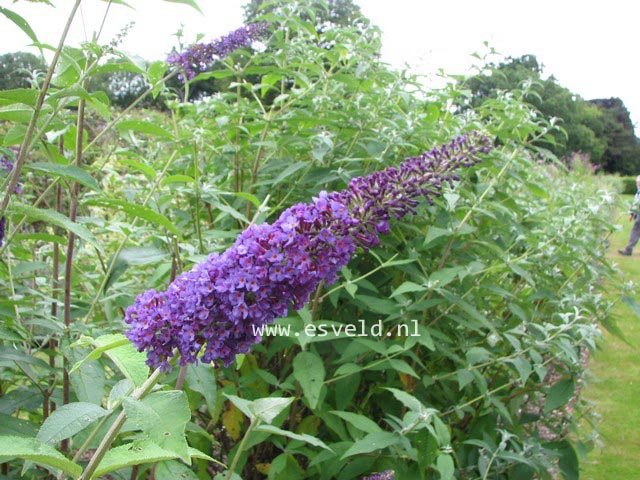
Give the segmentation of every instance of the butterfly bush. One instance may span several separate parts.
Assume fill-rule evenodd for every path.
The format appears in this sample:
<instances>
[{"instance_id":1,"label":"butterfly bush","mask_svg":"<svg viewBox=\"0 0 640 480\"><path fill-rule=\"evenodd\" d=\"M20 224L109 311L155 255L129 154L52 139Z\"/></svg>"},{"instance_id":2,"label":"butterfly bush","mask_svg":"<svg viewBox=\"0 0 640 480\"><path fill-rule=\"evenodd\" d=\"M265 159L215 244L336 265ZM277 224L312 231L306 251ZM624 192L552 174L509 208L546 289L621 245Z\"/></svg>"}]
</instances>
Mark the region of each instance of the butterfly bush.
<instances>
[{"instance_id":1,"label":"butterfly bush","mask_svg":"<svg viewBox=\"0 0 640 480\"><path fill-rule=\"evenodd\" d=\"M197 73L205 71L217 60L224 58L234 51L246 46L250 44L265 34L268 30L269 25L268 22L260 22L246 25L208 43L201 43L193 45L183 52L174 52L167 58L167 62L175 66L181 67L185 72L187 81L194 78ZM181 74L180 78L184 80L184 78Z\"/></svg>"},{"instance_id":2,"label":"butterfly bush","mask_svg":"<svg viewBox=\"0 0 640 480\"><path fill-rule=\"evenodd\" d=\"M130 326L126 334L140 351L147 350L147 365L169 369L168 360L178 351L181 365L200 361L228 366L238 353L246 353L252 345L262 340L256 332L276 318L287 316L289 309L301 309L322 281L329 285L336 281L338 271L347 264L358 246L366 249L379 244L379 236L390 232L389 219L400 219L408 213L414 213L421 196L433 203L433 197L440 195L444 184L457 180L455 169L471 166L479 161L477 154L487 152L493 147L486 137L473 132L416 157L409 158L396 167L390 167L366 176L352 179L347 188L339 192L322 192L309 203L300 203L285 210L273 224L252 225L240 234L233 245L221 254L213 253L204 261L176 278L164 292L150 290L138 296L125 313L125 320Z\"/></svg>"}]
</instances>

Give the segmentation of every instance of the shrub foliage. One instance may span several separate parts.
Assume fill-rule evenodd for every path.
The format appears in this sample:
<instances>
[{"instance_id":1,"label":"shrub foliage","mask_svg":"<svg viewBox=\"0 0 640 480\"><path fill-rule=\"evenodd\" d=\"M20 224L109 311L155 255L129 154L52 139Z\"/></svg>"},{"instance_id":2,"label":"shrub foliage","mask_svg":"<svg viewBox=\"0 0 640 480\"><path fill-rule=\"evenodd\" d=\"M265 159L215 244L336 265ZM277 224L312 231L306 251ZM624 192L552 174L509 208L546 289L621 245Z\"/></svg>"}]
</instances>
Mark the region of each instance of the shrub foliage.
<instances>
[{"instance_id":1,"label":"shrub foliage","mask_svg":"<svg viewBox=\"0 0 640 480\"><path fill-rule=\"evenodd\" d=\"M0 389L0 452L3 476L40 478L56 472L85 479L108 474L115 478L273 478L352 479L392 469L398 479L549 478L553 472L577 479L578 457L590 444L574 429L585 410L578 394L584 379L584 358L599 336L599 325L616 330L607 314L618 297L604 296L603 278L616 287L618 277L603 258L615 194L587 169L567 169L546 159L536 143L554 128L514 94L489 98L472 111L465 107L468 93L453 80L443 89L427 90L416 77L392 70L379 61L379 31L367 23L319 29L310 1L278 3L259 19L271 23L262 49L241 48L192 81L215 77L224 86L218 93L189 104L189 82L179 93L166 88L168 64L156 61L143 70L118 51L118 68L138 74L147 83L149 96L165 100L167 111L112 110L101 92L87 92L88 80L113 68L112 51L93 43L62 49L51 88L46 80L35 89L2 90L3 152L14 168L2 178L6 231L0 251ZM339 191L354 177L370 174L475 129L490 137L496 146L431 205L423 201L415 214L394 222L379 246L367 251L359 248L334 285L320 285L307 306L275 321L276 332L226 368L202 364L151 372L124 335L123 311L146 289L162 290L180 272L229 246L248 225L275 220L289 205L308 201L322 190ZM19 173L20 194L7 189Z\"/></svg>"}]
</instances>

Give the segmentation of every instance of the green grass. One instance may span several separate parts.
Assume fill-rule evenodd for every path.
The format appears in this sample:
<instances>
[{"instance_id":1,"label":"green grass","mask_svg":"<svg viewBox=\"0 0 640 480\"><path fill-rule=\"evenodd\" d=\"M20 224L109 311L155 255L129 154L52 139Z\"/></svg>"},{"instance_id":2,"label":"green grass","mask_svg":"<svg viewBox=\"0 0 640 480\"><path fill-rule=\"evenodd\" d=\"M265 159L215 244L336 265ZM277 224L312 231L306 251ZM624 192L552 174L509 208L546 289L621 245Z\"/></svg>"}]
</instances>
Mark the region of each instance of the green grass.
<instances>
[{"instance_id":1,"label":"green grass","mask_svg":"<svg viewBox=\"0 0 640 480\"><path fill-rule=\"evenodd\" d=\"M597 446L581 464L581 476L582 480L625 479L640 479L640 318L621 302L614 311L615 317L629 344L606 332L598 350L592 357L589 363L589 369L594 378L584 391L585 398L595 404L595 410L601 417L598 427L604 447L601 451ZM636 247L632 257L621 256L617 252L626 245L632 223L623 217L624 229L612 237L608 255L609 259L617 263L627 278L640 286L640 243ZM629 202L632 196L625 196ZM640 300L640 294L635 299Z\"/></svg>"}]
</instances>

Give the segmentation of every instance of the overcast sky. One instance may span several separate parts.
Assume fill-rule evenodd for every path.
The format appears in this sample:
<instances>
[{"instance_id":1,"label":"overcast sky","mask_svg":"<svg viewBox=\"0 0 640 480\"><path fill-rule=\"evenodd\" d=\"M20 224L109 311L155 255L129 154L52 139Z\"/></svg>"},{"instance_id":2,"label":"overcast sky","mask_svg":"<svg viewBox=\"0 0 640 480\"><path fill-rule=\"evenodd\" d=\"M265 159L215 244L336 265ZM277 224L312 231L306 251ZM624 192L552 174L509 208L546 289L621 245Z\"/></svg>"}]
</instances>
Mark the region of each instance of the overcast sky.
<instances>
[{"instance_id":1,"label":"overcast sky","mask_svg":"<svg viewBox=\"0 0 640 480\"><path fill-rule=\"evenodd\" d=\"M441 68L451 74L465 73L473 62L472 52L487 52L484 42L506 56L518 56L528 53L535 54L544 65L546 74L553 74L561 84L586 99L621 97L640 135L640 58L637 54L640 38L637 8L632 0L612 0L597 2L570 0L538 0L534 1L502 0L356 0L364 14L383 29L383 60L401 68L408 63L416 72L430 74ZM204 40L209 40L241 26L244 0L197 0L205 16L185 5L155 0L126 0L134 9L112 4L99 43L106 43L130 22L135 22L121 48L149 60L164 59L176 42L175 33L183 24L186 42L194 41L198 32L204 34ZM71 6L71 0L52 0L57 8L25 1L0 0L0 5L17 12L29 22L42 42L56 44ZM69 43L75 45L99 29L107 4L99 0L83 0L82 9L73 27ZM0 52L26 50L30 42L27 36L0 14Z\"/></svg>"}]
</instances>

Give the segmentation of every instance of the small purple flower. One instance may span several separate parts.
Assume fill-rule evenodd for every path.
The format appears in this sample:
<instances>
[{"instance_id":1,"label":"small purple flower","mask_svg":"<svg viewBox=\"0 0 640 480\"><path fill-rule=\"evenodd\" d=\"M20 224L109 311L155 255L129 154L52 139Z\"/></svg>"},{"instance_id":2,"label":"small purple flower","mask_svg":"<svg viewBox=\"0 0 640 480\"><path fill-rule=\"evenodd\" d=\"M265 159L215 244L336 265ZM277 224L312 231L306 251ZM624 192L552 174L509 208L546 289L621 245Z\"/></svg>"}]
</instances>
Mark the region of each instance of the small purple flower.
<instances>
[{"instance_id":1,"label":"small purple flower","mask_svg":"<svg viewBox=\"0 0 640 480\"><path fill-rule=\"evenodd\" d=\"M6 220L5 216L1 216L3 217L0 217L0 248L3 244L3 243L5 236L6 224Z\"/></svg>"},{"instance_id":2,"label":"small purple flower","mask_svg":"<svg viewBox=\"0 0 640 480\"><path fill-rule=\"evenodd\" d=\"M9 175L12 171L13 169L13 163L9 158L8 156L4 155L0 157L0 169L1 169L5 170ZM14 189L14 193L18 194L22 194L21 186L17 183Z\"/></svg>"},{"instance_id":3,"label":"small purple flower","mask_svg":"<svg viewBox=\"0 0 640 480\"><path fill-rule=\"evenodd\" d=\"M358 245L366 249L379 244L379 235L389 233L389 221L392 217L398 219L415 210L420 196L425 196L430 202L441 193L444 183L451 183L457 178L453 173L456 169L478 163L477 154L488 152L492 147L488 139L474 132L417 157L409 158L397 167L390 167L367 176L352 179L347 189L340 192L321 192L308 204L300 203L289 208L272 224L252 225L239 235L233 246L221 254L213 253L203 262L177 277L164 292L148 291L138 296L125 313L125 321L131 328L125 333L140 351L147 350L147 364L169 369L169 359L179 352L181 365L200 361L228 366L238 353L246 353L253 344L260 341L258 333L262 326L288 314L290 308L301 309L322 282L329 285L337 280L340 269L348 263Z\"/></svg>"},{"instance_id":4,"label":"small purple flower","mask_svg":"<svg viewBox=\"0 0 640 480\"><path fill-rule=\"evenodd\" d=\"M261 22L246 25L223 36L209 43L201 43L192 45L182 53L174 52L167 58L167 62L180 67L185 71L187 81L194 78L198 72L202 72L206 70L217 60L224 58L234 51L248 45L253 41L264 35L268 31L269 23L265 22ZM184 80L184 78L181 74L180 78Z\"/></svg>"},{"instance_id":5,"label":"small purple flower","mask_svg":"<svg viewBox=\"0 0 640 480\"><path fill-rule=\"evenodd\" d=\"M395 472L392 470L387 470L382 472L376 473L370 476L360 478L362 479L360 480L394 480L395 476Z\"/></svg>"}]
</instances>

